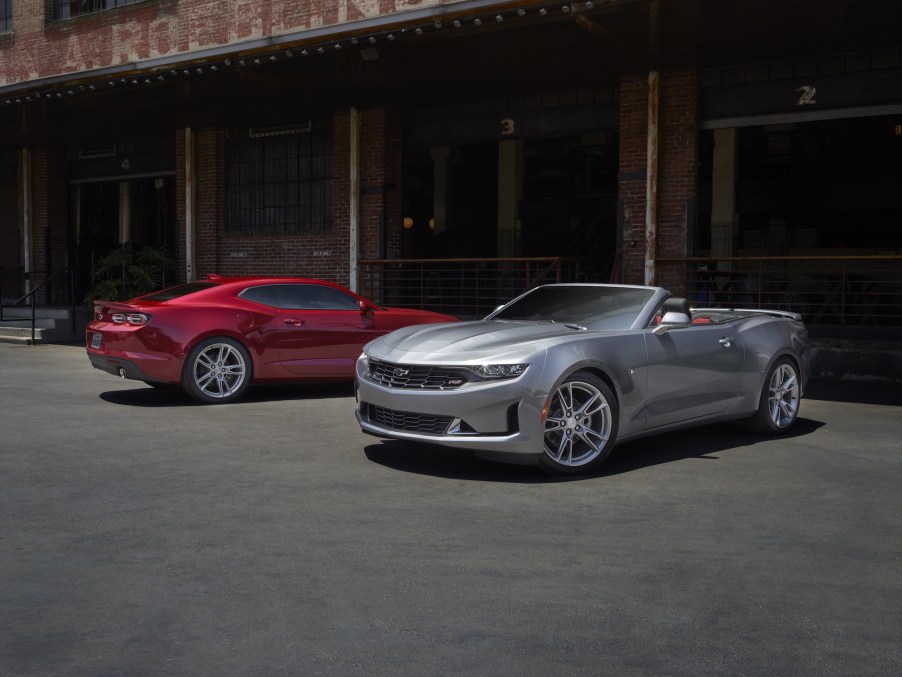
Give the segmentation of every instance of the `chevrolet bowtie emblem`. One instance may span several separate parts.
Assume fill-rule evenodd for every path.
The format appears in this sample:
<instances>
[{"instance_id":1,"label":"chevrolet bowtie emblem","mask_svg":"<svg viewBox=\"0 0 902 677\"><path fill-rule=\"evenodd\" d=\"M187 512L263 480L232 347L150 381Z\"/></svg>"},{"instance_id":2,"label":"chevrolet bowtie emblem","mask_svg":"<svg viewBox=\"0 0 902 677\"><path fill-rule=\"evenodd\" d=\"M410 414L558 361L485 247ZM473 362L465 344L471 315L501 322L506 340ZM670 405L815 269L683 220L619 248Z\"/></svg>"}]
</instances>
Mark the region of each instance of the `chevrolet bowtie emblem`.
<instances>
[{"instance_id":1,"label":"chevrolet bowtie emblem","mask_svg":"<svg viewBox=\"0 0 902 677\"><path fill-rule=\"evenodd\" d=\"M394 368L392 374L393 378L403 378L408 376L411 370L407 369L399 368Z\"/></svg>"}]
</instances>

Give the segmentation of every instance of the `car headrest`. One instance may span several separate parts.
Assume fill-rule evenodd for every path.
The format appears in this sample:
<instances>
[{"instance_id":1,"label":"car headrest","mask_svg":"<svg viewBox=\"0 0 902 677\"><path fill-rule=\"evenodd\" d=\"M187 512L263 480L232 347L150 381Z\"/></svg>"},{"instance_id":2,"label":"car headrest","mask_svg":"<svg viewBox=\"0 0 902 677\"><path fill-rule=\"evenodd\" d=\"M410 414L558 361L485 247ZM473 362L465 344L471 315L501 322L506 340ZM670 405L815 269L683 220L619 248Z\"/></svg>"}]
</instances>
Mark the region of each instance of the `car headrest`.
<instances>
[{"instance_id":1,"label":"car headrest","mask_svg":"<svg viewBox=\"0 0 902 677\"><path fill-rule=\"evenodd\" d=\"M671 297L666 299L662 307L663 313L672 312L681 313L691 317L689 301L685 298L675 297Z\"/></svg>"}]
</instances>

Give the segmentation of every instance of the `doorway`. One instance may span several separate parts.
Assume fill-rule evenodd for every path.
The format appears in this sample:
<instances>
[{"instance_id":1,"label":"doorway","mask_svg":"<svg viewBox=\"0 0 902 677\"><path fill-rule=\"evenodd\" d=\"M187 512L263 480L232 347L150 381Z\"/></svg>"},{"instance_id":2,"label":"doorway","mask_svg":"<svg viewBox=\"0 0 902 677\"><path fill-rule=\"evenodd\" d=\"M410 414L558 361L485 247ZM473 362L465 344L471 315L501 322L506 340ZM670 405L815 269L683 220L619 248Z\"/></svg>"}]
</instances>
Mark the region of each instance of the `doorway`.
<instances>
[{"instance_id":1,"label":"doorway","mask_svg":"<svg viewBox=\"0 0 902 677\"><path fill-rule=\"evenodd\" d=\"M164 247L174 256L177 252L177 226L175 204L175 176L161 176L130 178L118 180L86 181L73 184L71 190L74 231L73 236L75 248L77 298L83 297L93 287L91 272L95 263L116 249L135 251L147 246Z\"/></svg>"},{"instance_id":2,"label":"doorway","mask_svg":"<svg viewBox=\"0 0 902 677\"><path fill-rule=\"evenodd\" d=\"M616 249L617 161L617 133L589 133L585 134L406 150L404 158L403 193L404 227L402 238L403 258L572 257L581 259L581 270L587 279L607 281Z\"/></svg>"}]
</instances>

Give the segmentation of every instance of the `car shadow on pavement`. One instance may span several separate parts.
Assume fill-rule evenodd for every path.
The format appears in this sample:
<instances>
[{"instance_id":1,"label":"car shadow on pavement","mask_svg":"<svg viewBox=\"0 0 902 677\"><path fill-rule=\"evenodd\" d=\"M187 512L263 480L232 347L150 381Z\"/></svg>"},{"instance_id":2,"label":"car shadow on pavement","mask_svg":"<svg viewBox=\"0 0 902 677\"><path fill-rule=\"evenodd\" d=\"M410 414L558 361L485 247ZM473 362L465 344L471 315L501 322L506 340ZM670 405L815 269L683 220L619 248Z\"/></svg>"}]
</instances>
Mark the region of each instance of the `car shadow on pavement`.
<instances>
[{"instance_id":1,"label":"car shadow on pavement","mask_svg":"<svg viewBox=\"0 0 902 677\"><path fill-rule=\"evenodd\" d=\"M791 432L780 436L765 436L748 432L743 425L735 423L715 424L636 440L618 445L606 463L596 473L559 477L545 475L537 467L512 465L477 458L469 451L452 449L435 445L387 440L366 446L364 452L367 458L374 463L403 472L452 479L488 482L534 484L592 480L640 470L647 467L689 459L718 460L718 454L739 448L810 434L826 424L819 421L799 417Z\"/></svg>"},{"instance_id":2,"label":"car shadow on pavement","mask_svg":"<svg viewBox=\"0 0 902 677\"><path fill-rule=\"evenodd\" d=\"M809 435L827 424L820 421L799 417L791 430L785 434L773 436L749 432L742 422L729 422L697 427L631 441L617 447L608 462L602 469L601 475L608 476L634 471L661 464L688 459L718 460L720 454L742 448L777 443L782 440Z\"/></svg>"},{"instance_id":3,"label":"car shadow on pavement","mask_svg":"<svg viewBox=\"0 0 902 677\"><path fill-rule=\"evenodd\" d=\"M348 382L331 383L253 385L240 398L231 404L237 405L294 400L321 399L353 397L353 385ZM123 406L158 408L167 407L202 406L220 406L218 405L205 405L192 399L179 387L174 385L157 387L137 387L103 392L99 396L103 401Z\"/></svg>"}]
</instances>

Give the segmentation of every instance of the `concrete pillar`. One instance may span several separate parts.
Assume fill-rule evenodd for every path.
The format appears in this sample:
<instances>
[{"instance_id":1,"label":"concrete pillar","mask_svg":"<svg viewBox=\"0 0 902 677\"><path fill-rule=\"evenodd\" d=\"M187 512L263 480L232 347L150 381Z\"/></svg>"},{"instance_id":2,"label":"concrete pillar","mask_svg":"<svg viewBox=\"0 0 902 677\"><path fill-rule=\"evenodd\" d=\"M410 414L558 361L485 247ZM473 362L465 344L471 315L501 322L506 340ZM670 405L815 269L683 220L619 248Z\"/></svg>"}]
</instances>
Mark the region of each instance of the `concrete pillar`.
<instances>
[{"instance_id":1,"label":"concrete pillar","mask_svg":"<svg viewBox=\"0 0 902 677\"><path fill-rule=\"evenodd\" d=\"M737 132L736 128L714 129L713 175L712 181L711 244L711 256L733 256L735 251L736 204L736 176ZM729 262L721 262L718 267L728 271L731 267Z\"/></svg>"},{"instance_id":2,"label":"concrete pillar","mask_svg":"<svg viewBox=\"0 0 902 677\"><path fill-rule=\"evenodd\" d=\"M520 224L518 217L518 203L522 199L523 181L523 144L521 140L500 141L499 149L498 190L497 255L502 258L519 256L520 244L519 240Z\"/></svg>"},{"instance_id":3,"label":"concrete pillar","mask_svg":"<svg viewBox=\"0 0 902 677\"><path fill-rule=\"evenodd\" d=\"M451 152L451 147L436 147L431 149L431 154L434 164L434 231L436 235L444 231L447 225L448 202L450 189L450 178L449 163Z\"/></svg>"},{"instance_id":4,"label":"concrete pillar","mask_svg":"<svg viewBox=\"0 0 902 677\"><path fill-rule=\"evenodd\" d=\"M128 181L121 181L119 184L119 244L123 245L131 241L130 206L130 186Z\"/></svg>"}]
</instances>

